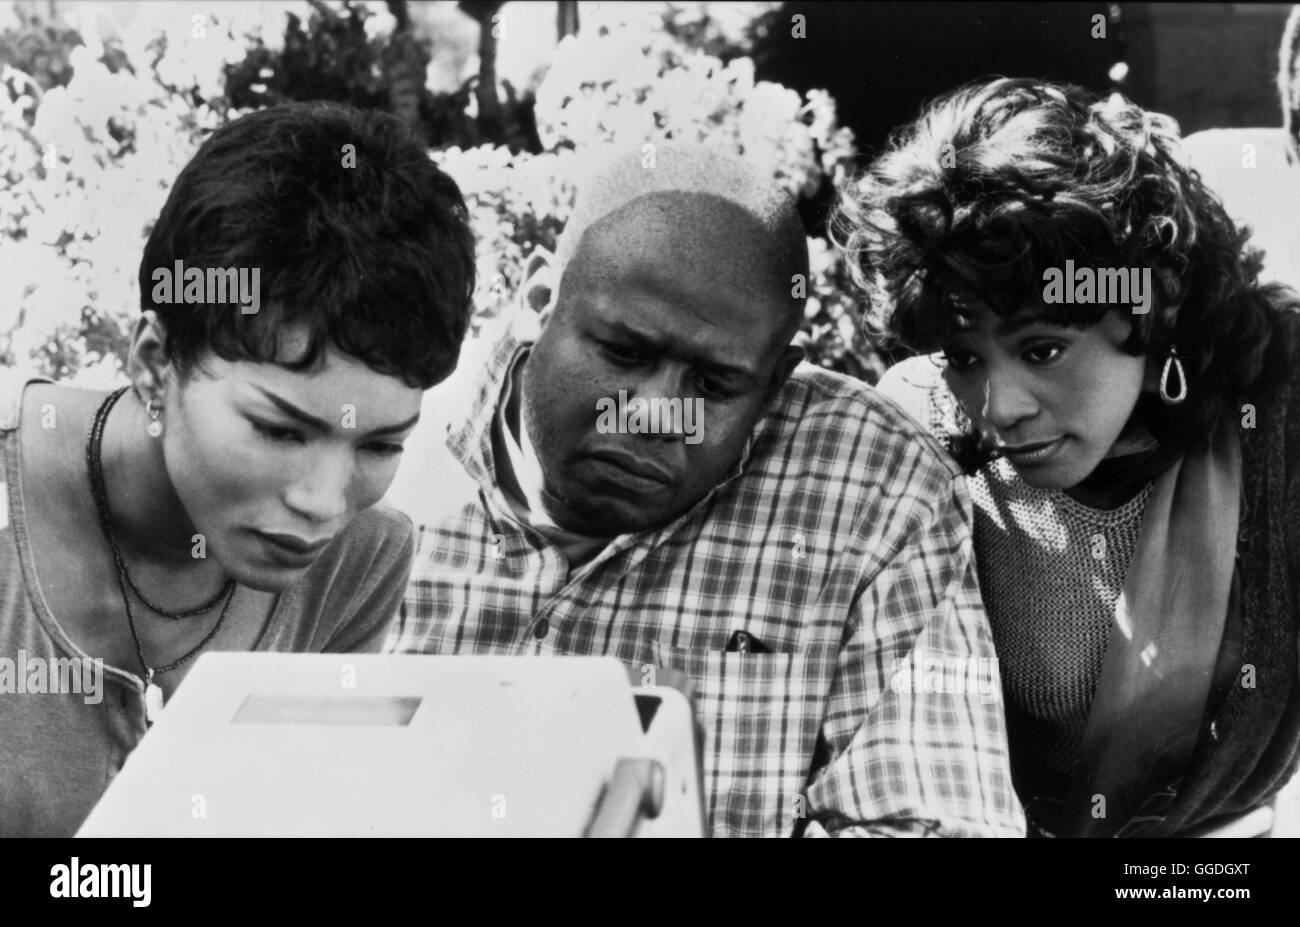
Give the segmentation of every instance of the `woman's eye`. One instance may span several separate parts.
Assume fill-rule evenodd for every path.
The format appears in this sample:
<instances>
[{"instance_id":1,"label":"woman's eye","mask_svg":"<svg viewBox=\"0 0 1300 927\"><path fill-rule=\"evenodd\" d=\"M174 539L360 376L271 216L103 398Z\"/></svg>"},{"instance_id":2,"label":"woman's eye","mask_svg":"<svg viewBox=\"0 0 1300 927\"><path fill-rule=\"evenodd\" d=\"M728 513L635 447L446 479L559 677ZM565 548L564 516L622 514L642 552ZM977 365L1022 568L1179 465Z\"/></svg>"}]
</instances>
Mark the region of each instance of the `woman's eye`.
<instances>
[{"instance_id":1,"label":"woman's eye","mask_svg":"<svg viewBox=\"0 0 1300 927\"><path fill-rule=\"evenodd\" d=\"M1065 346L1057 343L1045 343L1031 347L1024 352L1024 357L1032 363L1047 363L1057 358L1065 350Z\"/></svg>"},{"instance_id":2,"label":"woman's eye","mask_svg":"<svg viewBox=\"0 0 1300 927\"><path fill-rule=\"evenodd\" d=\"M403 453L404 449L403 445L390 443L373 443L365 446L367 449L380 456L387 457L397 456Z\"/></svg>"},{"instance_id":3,"label":"woman's eye","mask_svg":"<svg viewBox=\"0 0 1300 927\"><path fill-rule=\"evenodd\" d=\"M253 427L263 438L276 443L304 443L303 435L297 430L281 428L253 421Z\"/></svg>"}]
</instances>

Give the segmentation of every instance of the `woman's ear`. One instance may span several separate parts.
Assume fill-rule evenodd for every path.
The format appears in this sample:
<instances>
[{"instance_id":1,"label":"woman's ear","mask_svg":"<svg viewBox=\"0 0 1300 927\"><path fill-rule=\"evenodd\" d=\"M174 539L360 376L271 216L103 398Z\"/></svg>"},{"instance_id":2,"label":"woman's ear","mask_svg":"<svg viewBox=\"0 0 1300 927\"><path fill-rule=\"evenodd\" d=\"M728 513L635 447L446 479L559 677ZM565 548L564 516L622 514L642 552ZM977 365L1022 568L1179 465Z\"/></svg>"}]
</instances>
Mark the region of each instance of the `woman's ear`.
<instances>
[{"instance_id":1,"label":"woman's ear","mask_svg":"<svg viewBox=\"0 0 1300 927\"><path fill-rule=\"evenodd\" d=\"M532 251L525 263L519 294L520 305L539 317L539 321L544 322L554 307L559 291L559 274L555 256L548 250L539 246Z\"/></svg>"},{"instance_id":2,"label":"woman's ear","mask_svg":"<svg viewBox=\"0 0 1300 927\"><path fill-rule=\"evenodd\" d=\"M147 404L151 399L163 400L167 384L174 371L172 363L168 356L165 329L154 310L146 310L137 321L131 342L127 365L127 374L138 396Z\"/></svg>"}]
</instances>

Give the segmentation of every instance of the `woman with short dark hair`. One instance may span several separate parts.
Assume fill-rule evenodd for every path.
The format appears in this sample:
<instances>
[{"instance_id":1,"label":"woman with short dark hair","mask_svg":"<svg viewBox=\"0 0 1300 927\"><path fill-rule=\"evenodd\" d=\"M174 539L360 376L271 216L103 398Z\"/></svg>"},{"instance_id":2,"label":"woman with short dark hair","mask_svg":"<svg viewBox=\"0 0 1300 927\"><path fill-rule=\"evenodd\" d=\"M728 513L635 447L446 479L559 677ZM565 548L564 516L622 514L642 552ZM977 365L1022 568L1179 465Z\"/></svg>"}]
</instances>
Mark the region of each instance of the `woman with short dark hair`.
<instances>
[{"instance_id":1,"label":"woman with short dark hair","mask_svg":"<svg viewBox=\"0 0 1300 927\"><path fill-rule=\"evenodd\" d=\"M842 202L835 224L885 329L913 350L943 354L904 361L879 386L942 436L967 469L976 509L975 555L1001 667L1016 784L1034 833L1067 835L1185 835L1255 811L1270 800L1295 770L1300 740L1296 583L1300 570L1300 375L1293 361L1299 317L1293 293L1257 283L1260 261L1214 195L1179 162L1177 125L1120 98L1031 80L1001 79L961 89L933 104L895 140Z\"/></svg>"},{"instance_id":2,"label":"woman with short dark hair","mask_svg":"<svg viewBox=\"0 0 1300 927\"><path fill-rule=\"evenodd\" d=\"M413 552L413 528L407 517L376 505L395 475L403 441L417 422L423 391L452 373L467 326L474 280L473 241L460 191L394 117L326 104L291 104L250 114L216 131L179 175L147 243L139 274L143 310L131 341L127 386L106 395L12 374L0 410L8 522L0 530L0 830L1 835L70 835L76 830L198 655L209 650L343 652L378 650L404 591Z\"/></svg>"}]
</instances>

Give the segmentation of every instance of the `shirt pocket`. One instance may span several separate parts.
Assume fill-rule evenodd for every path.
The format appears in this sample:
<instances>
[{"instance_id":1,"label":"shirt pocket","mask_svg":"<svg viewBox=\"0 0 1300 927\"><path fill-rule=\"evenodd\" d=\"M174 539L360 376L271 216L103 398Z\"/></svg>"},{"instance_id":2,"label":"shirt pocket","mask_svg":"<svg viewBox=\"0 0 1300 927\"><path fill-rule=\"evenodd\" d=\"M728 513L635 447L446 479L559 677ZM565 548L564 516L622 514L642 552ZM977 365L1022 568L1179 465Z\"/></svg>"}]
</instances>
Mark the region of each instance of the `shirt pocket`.
<instances>
[{"instance_id":1,"label":"shirt pocket","mask_svg":"<svg viewBox=\"0 0 1300 927\"><path fill-rule=\"evenodd\" d=\"M677 648L655 641L652 650L656 664L684 671L693 683L696 716L703 730L703 792L711 834L715 836L789 836L806 812L806 799L801 793L807 778L823 708L824 694L810 672L810 661L806 655L783 653L756 654Z\"/></svg>"}]
</instances>

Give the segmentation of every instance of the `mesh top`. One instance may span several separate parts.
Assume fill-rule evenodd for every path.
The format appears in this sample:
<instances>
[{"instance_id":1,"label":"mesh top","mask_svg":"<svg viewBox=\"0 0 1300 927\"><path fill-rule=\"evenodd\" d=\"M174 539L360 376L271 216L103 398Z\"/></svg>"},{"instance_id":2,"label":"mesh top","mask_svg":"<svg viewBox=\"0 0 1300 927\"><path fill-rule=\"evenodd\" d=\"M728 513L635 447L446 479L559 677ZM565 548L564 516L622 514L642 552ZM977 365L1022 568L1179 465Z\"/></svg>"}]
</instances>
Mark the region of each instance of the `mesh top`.
<instances>
[{"instance_id":1,"label":"mesh top","mask_svg":"<svg viewBox=\"0 0 1300 927\"><path fill-rule=\"evenodd\" d=\"M1036 489L1020 478L1007 460L998 458L969 480L975 508L975 541L981 588L994 636L1006 696L1024 712L1053 730L1047 741L1035 745L1044 764L1066 776L1074 773L1091 703L1102 666L1115 609L1136 545L1151 481L1133 499L1113 510L1093 509L1070 498L1063 491Z\"/></svg>"}]
</instances>

